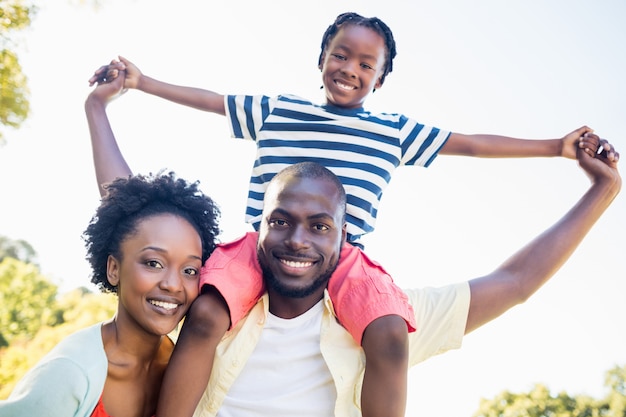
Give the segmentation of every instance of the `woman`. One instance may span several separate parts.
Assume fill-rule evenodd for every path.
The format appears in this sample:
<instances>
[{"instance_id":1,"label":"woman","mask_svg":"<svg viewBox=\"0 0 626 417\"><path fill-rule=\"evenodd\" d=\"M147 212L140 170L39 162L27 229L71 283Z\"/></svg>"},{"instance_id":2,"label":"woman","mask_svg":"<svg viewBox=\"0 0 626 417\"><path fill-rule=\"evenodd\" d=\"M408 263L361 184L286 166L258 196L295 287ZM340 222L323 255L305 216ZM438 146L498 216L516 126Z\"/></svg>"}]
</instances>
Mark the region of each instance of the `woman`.
<instances>
[{"instance_id":1,"label":"woman","mask_svg":"<svg viewBox=\"0 0 626 417\"><path fill-rule=\"evenodd\" d=\"M116 293L118 297L117 311L112 319L77 332L63 340L20 380L8 399L0 402L0 416L10 416L151 416L155 414L162 377L175 345L167 335L175 329L198 294L198 280L201 267L215 247L218 228L219 209L213 201L199 191L197 183L190 183L169 174L119 177L100 188L104 198L84 233L88 260L92 268L92 280L101 290ZM106 104L98 95L103 91L96 88L88 100ZM119 169L98 176L99 185L116 177L105 177Z\"/></svg>"}]
</instances>

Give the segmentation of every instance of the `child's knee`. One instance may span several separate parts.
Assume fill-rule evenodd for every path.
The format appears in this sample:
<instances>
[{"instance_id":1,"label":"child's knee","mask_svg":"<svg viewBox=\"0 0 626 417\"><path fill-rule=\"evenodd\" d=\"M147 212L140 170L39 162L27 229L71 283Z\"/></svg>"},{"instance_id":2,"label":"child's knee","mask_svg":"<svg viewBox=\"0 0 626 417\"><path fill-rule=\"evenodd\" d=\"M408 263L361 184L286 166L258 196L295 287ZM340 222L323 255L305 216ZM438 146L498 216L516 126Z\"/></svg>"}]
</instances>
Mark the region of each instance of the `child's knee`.
<instances>
[{"instance_id":1,"label":"child's knee","mask_svg":"<svg viewBox=\"0 0 626 417\"><path fill-rule=\"evenodd\" d=\"M387 315L379 318L371 322L366 328L363 335L362 344L368 363L371 359L378 358L385 360L398 361L402 362L407 360L408 356L408 330L406 322L402 317L395 315Z\"/></svg>"},{"instance_id":2,"label":"child's knee","mask_svg":"<svg viewBox=\"0 0 626 417\"><path fill-rule=\"evenodd\" d=\"M223 335L230 325L230 318L228 308L224 300L217 291L209 291L201 293L191 305L186 317L186 327L199 337L210 337L216 335Z\"/></svg>"}]
</instances>

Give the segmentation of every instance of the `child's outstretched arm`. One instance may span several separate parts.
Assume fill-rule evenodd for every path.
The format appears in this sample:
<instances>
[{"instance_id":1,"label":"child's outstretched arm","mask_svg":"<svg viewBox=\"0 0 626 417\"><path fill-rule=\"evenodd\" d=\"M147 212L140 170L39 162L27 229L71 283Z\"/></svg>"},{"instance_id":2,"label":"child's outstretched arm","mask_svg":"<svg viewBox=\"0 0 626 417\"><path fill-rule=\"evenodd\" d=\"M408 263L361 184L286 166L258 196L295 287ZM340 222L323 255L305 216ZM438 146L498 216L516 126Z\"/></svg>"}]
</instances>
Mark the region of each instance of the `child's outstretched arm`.
<instances>
[{"instance_id":1,"label":"child's outstretched arm","mask_svg":"<svg viewBox=\"0 0 626 417\"><path fill-rule=\"evenodd\" d=\"M224 96L212 91L199 88L175 85L163 82L147 76L140 71L139 68L126 58L120 56L118 61L114 61L120 68L126 72L126 77L124 83L124 88L136 89L162 98L173 102L201 110L223 115L225 115ZM96 70L90 81L90 85L101 80L108 82L115 78L115 73L110 72L108 66L102 66Z\"/></svg>"},{"instance_id":2,"label":"child's outstretched arm","mask_svg":"<svg viewBox=\"0 0 626 417\"><path fill-rule=\"evenodd\" d=\"M560 156L572 159L576 159L576 149L583 145L579 145L580 138L589 133L593 133L592 129L587 126L583 126L558 139L546 139L542 140L513 138L504 136L480 134L469 135L457 133L451 133L450 137L441 150L440 154L494 158L503 157L549 157Z\"/></svg>"}]
</instances>

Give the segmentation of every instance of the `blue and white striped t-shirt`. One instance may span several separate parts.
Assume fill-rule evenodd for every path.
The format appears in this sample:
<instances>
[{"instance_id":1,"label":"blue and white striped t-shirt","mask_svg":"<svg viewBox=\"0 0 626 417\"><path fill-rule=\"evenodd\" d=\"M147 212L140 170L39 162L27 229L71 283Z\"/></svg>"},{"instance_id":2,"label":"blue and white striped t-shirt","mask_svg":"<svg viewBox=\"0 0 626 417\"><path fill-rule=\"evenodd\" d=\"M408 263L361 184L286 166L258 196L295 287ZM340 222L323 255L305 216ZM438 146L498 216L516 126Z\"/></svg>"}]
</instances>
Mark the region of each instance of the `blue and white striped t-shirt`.
<instances>
[{"instance_id":1,"label":"blue and white striped t-shirt","mask_svg":"<svg viewBox=\"0 0 626 417\"><path fill-rule=\"evenodd\" d=\"M293 95L283 95L276 97L260 96L231 95L225 97L226 114L233 137L254 140L257 145L257 154L251 176L246 213L246 220L258 230L261 219L264 191L274 175L286 166L303 161L316 161L336 174L344 185L347 195L347 232L350 240L356 240L360 236L374 230L379 202L395 168L401 165L414 165L426 167L431 163L449 136L449 132L423 125L403 115L383 113L373 114L362 109L347 109L324 105L317 105Z\"/></svg>"}]
</instances>

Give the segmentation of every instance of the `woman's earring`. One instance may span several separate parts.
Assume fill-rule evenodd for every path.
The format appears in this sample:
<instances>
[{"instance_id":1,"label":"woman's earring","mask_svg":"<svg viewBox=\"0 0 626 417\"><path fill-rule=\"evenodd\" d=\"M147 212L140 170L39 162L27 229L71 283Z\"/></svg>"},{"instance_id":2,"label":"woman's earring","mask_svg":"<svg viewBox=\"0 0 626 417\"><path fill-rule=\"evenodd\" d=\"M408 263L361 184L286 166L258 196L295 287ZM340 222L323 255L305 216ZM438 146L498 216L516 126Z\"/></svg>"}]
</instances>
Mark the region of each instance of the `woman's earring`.
<instances>
[{"instance_id":1,"label":"woman's earring","mask_svg":"<svg viewBox=\"0 0 626 417\"><path fill-rule=\"evenodd\" d=\"M324 88L324 87L322 84L320 87L320 90Z\"/></svg>"}]
</instances>

